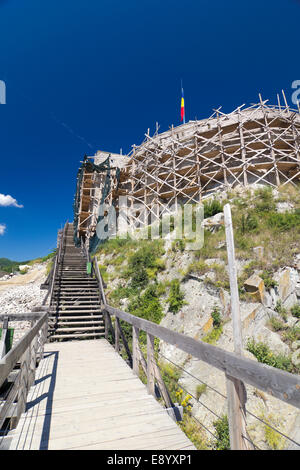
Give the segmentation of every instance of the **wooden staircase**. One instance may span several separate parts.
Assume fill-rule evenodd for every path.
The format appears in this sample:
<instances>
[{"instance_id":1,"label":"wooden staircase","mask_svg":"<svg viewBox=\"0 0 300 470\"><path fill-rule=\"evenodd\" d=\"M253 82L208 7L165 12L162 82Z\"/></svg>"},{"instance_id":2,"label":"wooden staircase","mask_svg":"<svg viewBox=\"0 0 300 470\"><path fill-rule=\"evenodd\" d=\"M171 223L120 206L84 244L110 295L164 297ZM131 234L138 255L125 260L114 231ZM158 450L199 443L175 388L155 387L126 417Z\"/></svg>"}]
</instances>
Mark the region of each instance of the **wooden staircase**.
<instances>
[{"instance_id":1,"label":"wooden staircase","mask_svg":"<svg viewBox=\"0 0 300 470\"><path fill-rule=\"evenodd\" d=\"M87 273L87 260L81 249L76 247L74 243L74 237L73 224L68 224L62 241L61 254L61 259L57 266L54 281L53 290L50 302L49 319L49 341L57 340L56 341L72 339L87 339L98 338L104 336L105 327L101 310L99 288L97 280Z\"/></svg>"}]
</instances>

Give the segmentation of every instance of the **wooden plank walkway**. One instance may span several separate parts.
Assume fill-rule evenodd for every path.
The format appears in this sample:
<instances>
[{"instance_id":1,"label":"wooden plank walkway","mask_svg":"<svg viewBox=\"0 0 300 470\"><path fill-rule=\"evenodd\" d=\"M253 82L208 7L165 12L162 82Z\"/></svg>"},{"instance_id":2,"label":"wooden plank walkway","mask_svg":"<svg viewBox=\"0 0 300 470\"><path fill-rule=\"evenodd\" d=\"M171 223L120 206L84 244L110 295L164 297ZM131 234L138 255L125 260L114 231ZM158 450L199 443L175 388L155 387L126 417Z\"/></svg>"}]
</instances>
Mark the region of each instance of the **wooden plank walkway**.
<instances>
[{"instance_id":1,"label":"wooden plank walkway","mask_svg":"<svg viewBox=\"0 0 300 470\"><path fill-rule=\"evenodd\" d=\"M23 414L16 429L12 432L13 436L9 450L69 450L101 450L144 449L169 450L178 449L191 450L196 449L186 436L153 396L148 394L145 385L135 376L130 368L105 339L92 340L50 343L45 345L45 358L41 361L37 370L35 384L31 388L28 396L27 409Z\"/></svg>"}]
</instances>

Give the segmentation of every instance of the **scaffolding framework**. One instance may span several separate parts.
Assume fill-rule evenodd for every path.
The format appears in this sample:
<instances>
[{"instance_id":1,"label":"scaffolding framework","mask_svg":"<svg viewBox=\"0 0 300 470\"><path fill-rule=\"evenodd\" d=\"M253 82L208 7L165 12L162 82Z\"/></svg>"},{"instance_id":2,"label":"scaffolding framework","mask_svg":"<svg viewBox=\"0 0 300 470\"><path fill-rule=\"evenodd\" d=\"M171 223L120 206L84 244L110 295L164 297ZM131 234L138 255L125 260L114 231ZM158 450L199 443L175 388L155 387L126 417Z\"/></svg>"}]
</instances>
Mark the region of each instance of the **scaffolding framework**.
<instances>
[{"instance_id":1,"label":"scaffolding framework","mask_svg":"<svg viewBox=\"0 0 300 470\"><path fill-rule=\"evenodd\" d=\"M223 113L219 107L208 119L192 121L159 134L157 129L154 135L150 137L149 130L145 135L145 141L139 146L134 146L127 158L127 162L120 171L119 185L112 184L111 189L105 200L109 203L114 203L118 211L118 198L125 195L129 201L128 210L129 226L133 228L148 225L150 216L152 222L164 215L174 213L179 204L197 203L219 191L228 190L239 185L246 187L250 184L259 183L276 187L287 184L295 184L300 178L300 109L290 109L283 92L283 105L278 94L278 105L269 105L259 94L259 103L248 107L240 106L228 114ZM100 187L98 182L90 180L92 187ZM90 230L94 231L94 224L86 223Z\"/></svg>"}]
</instances>

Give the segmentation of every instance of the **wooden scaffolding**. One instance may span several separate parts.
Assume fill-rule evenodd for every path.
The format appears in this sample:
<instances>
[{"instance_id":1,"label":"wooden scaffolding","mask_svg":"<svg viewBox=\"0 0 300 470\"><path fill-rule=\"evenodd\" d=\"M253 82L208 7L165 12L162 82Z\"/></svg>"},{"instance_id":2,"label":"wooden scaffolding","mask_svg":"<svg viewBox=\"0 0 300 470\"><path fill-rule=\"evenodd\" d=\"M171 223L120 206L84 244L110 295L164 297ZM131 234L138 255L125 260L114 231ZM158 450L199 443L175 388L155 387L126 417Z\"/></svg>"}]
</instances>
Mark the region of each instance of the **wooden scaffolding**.
<instances>
[{"instance_id":1,"label":"wooden scaffolding","mask_svg":"<svg viewBox=\"0 0 300 470\"><path fill-rule=\"evenodd\" d=\"M118 185L111 172L112 183L109 192L105 197L105 201L114 205L118 212L118 201L121 196L127 198L127 213L129 225L132 229L145 226L158 220L164 215L174 213L179 204L197 203L219 191L228 190L239 185L246 187L250 184L264 184L274 187L287 184L296 184L300 177L300 109L290 109L283 92L283 105L279 97L277 105L270 105L259 94L259 103L248 107L240 106L228 114L223 113L219 107L208 119L191 121L178 127L173 126L167 131L150 136L149 129L145 136L145 141L139 146L134 146L120 166ZM79 234L83 233L90 237L95 231L97 210L102 197L104 176L87 173L82 180L79 215Z\"/></svg>"}]
</instances>

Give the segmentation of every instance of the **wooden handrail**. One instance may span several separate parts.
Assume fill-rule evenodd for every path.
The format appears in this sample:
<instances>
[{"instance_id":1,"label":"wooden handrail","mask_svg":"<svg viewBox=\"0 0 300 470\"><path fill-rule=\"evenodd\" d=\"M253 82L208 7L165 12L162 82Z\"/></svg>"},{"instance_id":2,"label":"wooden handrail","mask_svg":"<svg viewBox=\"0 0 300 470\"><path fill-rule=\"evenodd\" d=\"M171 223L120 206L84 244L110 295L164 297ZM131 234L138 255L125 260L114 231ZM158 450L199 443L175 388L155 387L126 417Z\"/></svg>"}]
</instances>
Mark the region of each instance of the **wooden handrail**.
<instances>
[{"instance_id":1,"label":"wooden handrail","mask_svg":"<svg viewBox=\"0 0 300 470\"><path fill-rule=\"evenodd\" d=\"M0 361L0 387L7 377L26 350L35 337L39 332L43 326L47 323L48 313L44 311L40 316L39 320L35 324L16 344Z\"/></svg>"},{"instance_id":2,"label":"wooden handrail","mask_svg":"<svg viewBox=\"0 0 300 470\"><path fill-rule=\"evenodd\" d=\"M66 222L61 236L58 245L58 249L55 258L53 271L52 275L51 284L50 288L43 302L43 306L45 304L48 297L49 295L50 301L51 304L53 294L55 281L58 268L59 264L61 263L62 251L62 250L64 243L66 233L68 222Z\"/></svg>"},{"instance_id":3,"label":"wooden handrail","mask_svg":"<svg viewBox=\"0 0 300 470\"><path fill-rule=\"evenodd\" d=\"M6 419L10 418L10 428L15 428L21 415L25 411L27 395L30 387L34 383L36 367L43 355L44 344L47 338L48 321L48 312L36 312L33 314L21 314L21 317L37 322L31 328L19 341L0 361L0 387L1 387L18 362L20 365L20 369L8 394L3 405L0 410L0 428L2 427ZM9 319L14 319L12 314Z\"/></svg>"},{"instance_id":4,"label":"wooden handrail","mask_svg":"<svg viewBox=\"0 0 300 470\"><path fill-rule=\"evenodd\" d=\"M298 376L240 356L222 349L168 329L144 319L135 316L105 304L104 307L110 314L129 323L134 327L144 331L149 334L177 347L196 358L201 360L222 371L227 375L243 381L248 384L258 388L296 407L300 408L300 377Z\"/></svg>"}]
</instances>

